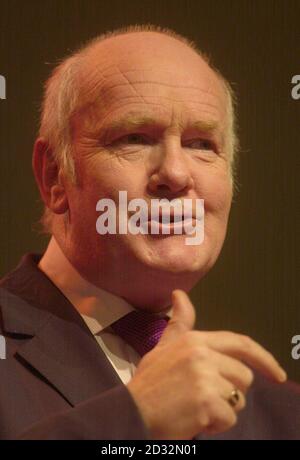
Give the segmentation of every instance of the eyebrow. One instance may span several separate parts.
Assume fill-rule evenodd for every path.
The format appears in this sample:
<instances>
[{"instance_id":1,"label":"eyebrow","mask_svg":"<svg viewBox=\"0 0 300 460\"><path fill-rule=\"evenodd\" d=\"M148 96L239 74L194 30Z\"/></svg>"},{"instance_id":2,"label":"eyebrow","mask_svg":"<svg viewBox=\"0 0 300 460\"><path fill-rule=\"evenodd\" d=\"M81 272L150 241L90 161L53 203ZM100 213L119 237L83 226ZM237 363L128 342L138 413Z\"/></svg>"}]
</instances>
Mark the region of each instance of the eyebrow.
<instances>
[{"instance_id":1,"label":"eyebrow","mask_svg":"<svg viewBox=\"0 0 300 460\"><path fill-rule=\"evenodd\" d=\"M156 118L151 116L133 115L128 115L119 119L111 121L107 126L103 126L101 130L108 131L111 133L117 132L123 130L129 130L149 126L158 126L167 125ZM196 129L203 132L212 132L217 130L219 126L218 122L214 120L197 120L187 125L186 128L192 129Z\"/></svg>"},{"instance_id":2,"label":"eyebrow","mask_svg":"<svg viewBox=\"0 0 300 460\"><path fill-rule=\"evenodd\" d=\"M127 129L138 128L143 126L152 125L156 125L160 124L157 119L154 118L150 116L140 116L128 115L128 116L115 120L114 120L109 124L108 128L113 131L117 131L121 129Z\"/></svg>"}]
</instances>

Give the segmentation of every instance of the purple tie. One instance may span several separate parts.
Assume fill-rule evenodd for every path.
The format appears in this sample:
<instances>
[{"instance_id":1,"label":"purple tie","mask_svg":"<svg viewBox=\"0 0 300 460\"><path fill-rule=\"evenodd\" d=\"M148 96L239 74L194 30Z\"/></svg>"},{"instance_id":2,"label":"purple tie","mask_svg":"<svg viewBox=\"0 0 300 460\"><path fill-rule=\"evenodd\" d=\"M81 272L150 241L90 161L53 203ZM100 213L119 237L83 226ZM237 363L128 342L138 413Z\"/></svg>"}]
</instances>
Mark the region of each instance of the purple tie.
<instances>
[{"instance_id":1,"label":"purple tie","mask_svg":"<svg viewBox=\"0 0 300 460\"><path fill-rule=\"evenodd\" d=\"M113 330L139 353L141 357L152 349L159 341L164 330L167 325L169 318L167 317L159 317L155 314L142 311L136 311L136 310L129 313L115 322L111 326Z\"/></svg>"}]
</instances>

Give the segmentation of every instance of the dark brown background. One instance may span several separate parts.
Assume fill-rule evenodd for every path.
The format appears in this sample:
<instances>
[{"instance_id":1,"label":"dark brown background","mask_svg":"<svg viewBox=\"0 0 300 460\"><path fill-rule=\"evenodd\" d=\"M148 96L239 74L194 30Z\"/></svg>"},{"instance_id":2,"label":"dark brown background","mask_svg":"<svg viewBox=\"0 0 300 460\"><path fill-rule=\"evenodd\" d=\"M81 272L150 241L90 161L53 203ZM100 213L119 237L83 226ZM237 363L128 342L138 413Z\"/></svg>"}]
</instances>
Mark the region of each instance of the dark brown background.
<instances>
[{"instance_id":1,"label":"dark brown background","mask_svg":"<svg viewBox=\"0 0 300 460\"><path fill-rule=\"evenodd\" d=\"M7 78L7 101L0 100L0 188L0 275L15 266L23 253L30 251L43 251L47 242L33 230L33 223L38 220L41 208L31 169L31 155L37 124L42 85L54 62L85 40L109 29L129 24L147 22L169 27L195 40L202 49L212 55L214 62L235 87L239 102L239 126L242 150L240 157L239 175L240 191L233 204L227 238L223 251L215 267L193 291L192 296L198 310L198 327L208 329L228 329L247 333L272 351L287 369L291 378L300 381L300 360L296 361L291 358L291 337L300 333L298 269L299 199L298 189L300 142L299 124L300 102L291 98L291 77L300 73L300 1L294 1L144 1L89 0L13 1L0 1L0 73Z\"/></svg>"}]
</instances>

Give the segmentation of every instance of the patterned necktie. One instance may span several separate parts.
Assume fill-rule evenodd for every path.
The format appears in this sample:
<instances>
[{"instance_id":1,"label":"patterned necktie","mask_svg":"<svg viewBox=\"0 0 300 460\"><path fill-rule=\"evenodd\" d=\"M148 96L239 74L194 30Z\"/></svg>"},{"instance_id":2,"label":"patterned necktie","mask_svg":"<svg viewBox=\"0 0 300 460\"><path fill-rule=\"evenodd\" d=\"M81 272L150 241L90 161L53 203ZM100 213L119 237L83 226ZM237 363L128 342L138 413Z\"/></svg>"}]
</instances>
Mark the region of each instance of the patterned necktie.
<instances>
[{"instance_id":1,"label":"patterned necktie","mask_svg":"<svg viewBox=\"0 0 300 460\"><path fill-rule=\"evenodd\" d=\"M165 316L161 318L154 314L143 311L136 311L136 310L129 313L115 322L111 326L113 330L139 353L141 357L152 349L159 341L164 330L167 325L169 318Z\"/></svg>"}]
</instances>

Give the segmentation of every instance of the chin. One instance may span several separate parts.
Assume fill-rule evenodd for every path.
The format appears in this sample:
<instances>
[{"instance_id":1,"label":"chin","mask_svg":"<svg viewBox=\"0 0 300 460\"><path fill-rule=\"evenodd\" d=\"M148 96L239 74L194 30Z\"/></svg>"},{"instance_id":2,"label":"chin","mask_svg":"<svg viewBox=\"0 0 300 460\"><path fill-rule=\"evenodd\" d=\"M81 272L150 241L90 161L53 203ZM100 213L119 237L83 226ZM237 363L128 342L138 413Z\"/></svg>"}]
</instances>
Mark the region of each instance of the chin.
<instances>
[{"instance_id":1,"label":"chin","mask_svg":"<svg viewBox=\"0 0 300 460\"><path fill-rule=\"evenodd\" d=\"M140 270L140 282L134 286L140 285L143 286L142 292L138 296L137 305L147 309L160 311L170 305L172 291L176 289L181 289L188 293L209 271L213 263L209 258L199 257L192 260L183 257L169 258L152 260L152 263L147 262L147 269L143 274L143 270ZM133 293L136 297L137 292Z\"/></svg>"},{"instance_id":2,"label":"chin","mask_svg":"<svg viewBox=\"0 0 300 460\"><path fill-rule=\"evenodd\" d=\"M201 257L192 256L192 257L182 254L184 255L179 255L172 257L165 257L159 260L157 260L153 263L153 267L160 270L165 271L176 274L176 273L181 274L189 274L197 273L203 269L207 262Z\"/></svg>"},{"instance_id":3,"label":"chin","mask_svg":"<svg viewBox=\"0 0 300 460\"><path fill-rule=\"evenodd\" d=\"M182 241L177 241L173 238L169 238L154 245L141 253L141 258L145 264L159 271L181 274L190 274L202 272L210 262L210 252L207 244L185 246Z\"/></svg>"}]
</instances>

